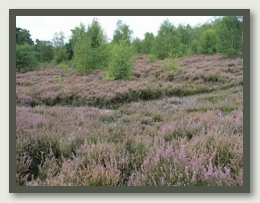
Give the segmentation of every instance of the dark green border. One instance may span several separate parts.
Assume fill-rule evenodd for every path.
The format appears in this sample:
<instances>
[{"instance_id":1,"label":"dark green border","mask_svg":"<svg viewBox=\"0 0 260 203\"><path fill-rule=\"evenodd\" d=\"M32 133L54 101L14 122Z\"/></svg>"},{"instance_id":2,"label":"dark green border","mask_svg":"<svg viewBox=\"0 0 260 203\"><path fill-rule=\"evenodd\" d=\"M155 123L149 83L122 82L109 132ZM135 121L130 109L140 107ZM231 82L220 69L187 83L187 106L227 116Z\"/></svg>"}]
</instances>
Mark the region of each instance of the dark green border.
<instances>
[{"instance_id":1,"label":"dark green border","mask_svg":"<svg viewBox=\"0 0 260 203\"><path fill-rule=\"evenodd\" d=\"M10 9L9 12L9 86L10 89L9 94L9 124L9 171L9 193L250 193L250 10L248 9L133 9L66 9ZM215 186L209 187L155 187L73 187L45 187L41 186L33 187L17 187L15 178L16 168L15 160L16 154L16 149L15 145L16 139L16 73L15 65L16 27L16 16L243 16L244 22L244 62L243 83L244 87L243 96L244 111L243 118L244 160L244 185L240 187L231 186L229 187L219 187Z\"/></svg>"}]
</instances>

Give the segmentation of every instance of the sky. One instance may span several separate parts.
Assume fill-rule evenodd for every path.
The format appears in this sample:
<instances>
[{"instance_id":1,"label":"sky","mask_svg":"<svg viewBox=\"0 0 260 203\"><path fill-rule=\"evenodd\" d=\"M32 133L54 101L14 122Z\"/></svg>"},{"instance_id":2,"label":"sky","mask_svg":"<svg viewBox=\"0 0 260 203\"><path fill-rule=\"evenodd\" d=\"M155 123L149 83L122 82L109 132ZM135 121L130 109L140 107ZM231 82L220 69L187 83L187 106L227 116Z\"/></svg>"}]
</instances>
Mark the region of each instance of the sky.
<instances>
[{"instance_id":1,"label":"sky","mask_svg":"<svg viewBox=\"0 0 260 203\"><path fill-rule=\"evenodd\" d=\"M97 18L107 37L111 40L113 37L114 30L116 29L116 24L118 20L122 20L122 24L123 23L130 26L129 27L133 32L133 38L138 37L139 39L143 39L146 32L151 32L156 35L161 24L165 19L169 19L169 21L177 27L179 24L186 25L188 24L193 27L194 26L205 23L208 21L213 19L213 16L16 16L16 26L30 31L31 37L34 41L37 39L41 40L52 41L55 32L64 32L65 36L65 41L66 43L72 34L70 30L78 26L82 23L87 27L92 21L94 17Z\"/></svg>"}]
</instances>

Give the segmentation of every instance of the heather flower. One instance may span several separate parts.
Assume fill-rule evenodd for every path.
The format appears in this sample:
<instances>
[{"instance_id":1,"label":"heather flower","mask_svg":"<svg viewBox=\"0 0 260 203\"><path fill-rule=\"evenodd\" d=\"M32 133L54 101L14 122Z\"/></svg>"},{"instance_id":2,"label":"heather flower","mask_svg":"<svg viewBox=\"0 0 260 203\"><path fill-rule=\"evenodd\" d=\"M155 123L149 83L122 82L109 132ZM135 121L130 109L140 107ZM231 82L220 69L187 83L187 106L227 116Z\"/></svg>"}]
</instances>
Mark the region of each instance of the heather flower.
<instances>
[{"instance_id":1,"label":"heather flower","mask_svg":"<svg viewBox=\"0 0 260 203\"><path fill-rule=\"evenodd\" d=\"M44 77L39 75L37 71L17 75L16 82L16 97L17 101L16 114L16 149L17 153L16 164L17 171L16 176L17 185L74 186L105 185L122 186L148 186L152 185L177 186L226 186L243 185L243 66L242 59L235 59L231 61L227 59L219 61L219 55L207 56L196 55L189 58L180 58L179 62L181 66L176 72L162 70L163 61L159 60L148 65L148 56L144 55L142 59L138 59L135 63L135 72L140 74L129 81L104 81L104 71L97 71L87 75L78 77L75 71L71 69L71 75L65 77L66 71L54 68L44 70ZM56 78L62 77L62 90L58 90ZM235 64L236 68L228 66L229 62Z\"/></svg>"}]
</instances>

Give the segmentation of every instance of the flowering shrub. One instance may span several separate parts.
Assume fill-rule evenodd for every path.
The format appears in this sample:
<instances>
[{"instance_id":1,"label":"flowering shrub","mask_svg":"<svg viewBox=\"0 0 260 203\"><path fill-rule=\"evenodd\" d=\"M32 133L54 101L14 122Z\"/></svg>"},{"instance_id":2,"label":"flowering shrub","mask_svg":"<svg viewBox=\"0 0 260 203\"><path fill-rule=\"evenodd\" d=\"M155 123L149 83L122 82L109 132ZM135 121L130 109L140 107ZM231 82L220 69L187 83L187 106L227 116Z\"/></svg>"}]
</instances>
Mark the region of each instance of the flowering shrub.
<instances>
[{"instance_id":1,"label":"flowering shrub","mask_svg":"<svg viewBox=\"0 0 260 203\"><path fill-rule=\"evenodd\" d=\"M132 80L126 81L117 80L104 82L104 71L96 71L84 76L78 76L72 68L70 76L66 76L66 70L54 68L44 70L44 75L37 75L38 71L30 72L23 74L17 74L16 81L17 86L16 129L16 184L22 186L35 186L39 185L52 186L156 186L243 186L243 90L242 63L241 59L223 60L218 64L218 56L195 56L179 60L181 67L175 71L161 69L164 61L156 61L152 64L147 63L147 55L137 59L134 71L140 72L140 77L133 76ZM214 73L218 81L201 79L211 77ZM228 63L234 63L236 67L230 71ZM63 88L58 90L61 82Z\"/></svg>"}]
</instances>

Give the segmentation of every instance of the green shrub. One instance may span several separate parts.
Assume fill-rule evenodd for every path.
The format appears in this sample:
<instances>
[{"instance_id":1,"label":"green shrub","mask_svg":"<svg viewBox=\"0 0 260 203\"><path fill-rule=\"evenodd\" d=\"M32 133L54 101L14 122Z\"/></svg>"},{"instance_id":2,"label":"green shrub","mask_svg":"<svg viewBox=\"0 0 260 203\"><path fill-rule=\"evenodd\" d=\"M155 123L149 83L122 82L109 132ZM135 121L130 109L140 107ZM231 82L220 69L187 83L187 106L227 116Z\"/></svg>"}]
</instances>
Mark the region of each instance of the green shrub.
<instances>
[{"instance_id":1,"label":"green shrub","mask_svg":"<svg viewBox=\"0 0 260 203\"><path fill-rule=\"evenodd\" d=\"M43 68L40 68L40 72L39 70L38 76L43 76L44 74Z\"/></svg>"},{"instance_id":2,"label":"green shrub","mask_svg":"<svg viewBox=\"0 0 260 203\"><path fill-rule=\"evenodd\" d=\"M167 70L172 70L177 71L175 70L179 69L180 65L178 61L178 59L175 55L175 58L171 52L168 54L168 59L167 57L164 61L164 69Z\"/></svg>"},{"instance_id":3,"label":"green shrub","mask_svg":"<svg viewBox=\"0 0 260 203\"><path fill-rule=\"evenodd\" d=\"M47 62L43 62L39 64L38 67L40 68L44 68L51 69L52 67L52 63Z\"/></svg>"},{"instance_id":4,"label":"green shrub","mask_svg":"<svg viewBox=\"0 0 260 203\"><path fill-rule=\"evenodd\" d=\"M54 61L58 64L59 64L65 61L68 61L68 57L66 51L66 49L64 48L57 48L57 50L55 52Z\"/></svg>"},{"instance_id":5,"label":"green shrub","mask_svg":"<svg viewBox=\"0 0 260 203\"><path fill-rule=\"evenodd\" d=\"M70 77L71 75L71 70L68 68L67 67L66 73L66 77Z\"/></svg>"},{"instance_id":6,"label":"green shrub","mask_svg":"<svg viewBox=\"0 0 260 203\"><path fill-rule=\"evenodd\" d=\"M132 57L134 52L133 48L129 45L128 46L127 42L122 40L119 44L114 44L113 49L112 49L110 58L109 65L105 78L106 79L118 80L119 79L129 79L133 74L133 64Z\"/></svg>"},{"instance_id":7,"label":"green shrub","mask_svg":"<svg viewBox=\"0 0 260 203\"><path fill-rule=\"evenodd\" d=\"M56 78L57 83L59 83L59 85L62 81L62 77L57 77L59 78Z\"/></svg>"},{"instance_id":8,"label":"green shrub","mask_svg":"<svg viewBox=\"0 0 260 203\"><path fill-rule=\"evenodd\" d=\"M155 55L151 54L152 55L149 55L148 59L148 63L152 63L155 62L156 58Z\"/></svg>"},{"instance_id":9,"label":"green shrub","mask_svg":"<svg viewBox=\"0 0 260 203\"><path fill-rule=\"evenodd\" d=\"M163 59L167 58L168 54L170 51L175 54L177 54L178 50L177 49L180 45L180 43L177 38L175 26L167 19L160 25L160 27L158 33L152 45L152 52L156 57L158 59Z\"/></svg>"},{"instance_id":10,"label":"green shrub","mask_svg":"<svg viewBox=\"0 0 260 203\"><path fill-rule=\"evenodd\" d=\"M74 53L73 60L73 67L77 69L78 73L81 75L87 74L95 70L99 69L103 69L107 67L110 49L110 47L107 43L106 37L97 19L93 19L92 24L86 28L84 24L81 23L79 27L72 31L73 33L72 39L73 55Z\"/></svg>"},{"instance_id":11,"label":"green shrub","mask_svg":"<svg viewBox=\"0 0 260 203\"><path fill-rule=\"evenodd\" d=\"M203 34L201 38L201 48L200 52L203 54L211 54L211 55L215 53L216 53L217 49L216 48L217 42L217 38L216 31L212 29L207 29L209 30L206 30Z\"/></svg>"},{"instance_id":12,"label":"green shrub","mask_svg":"<svg viewBox=\"0 0 260 203\"><path fill-rule=\"evenodd\" d=\"M241 16L226 16L221 19L219 26L217 30L218 44L218 50L223 56L223 58L235 58L239 56L240 56L243 51L243 17Z\"/></svg>"},{"instance_id":13,"label":"green shrub","mask_svg":"<svg viewBox=\"0 0 260 203\"><path fill-rule=\"evenodd\" d=\"M21 69L26 70L34 70L37 66L38 61L37 60L36 53L33 46L28 44L25 44L21 45L17 45L16 48L16 68L20 73Z\"/></svg>"},{"instance_id":14,"label":"green shrub","mask_svg":"<svg viewBox=\"0 0 260 203\"><path fill-rule=\"evenodd\" d=\"M58 64L58 69L67 69L68 68L68 64L64 61L62 61L62 62Z\"/></svg>"}]
</instances>

